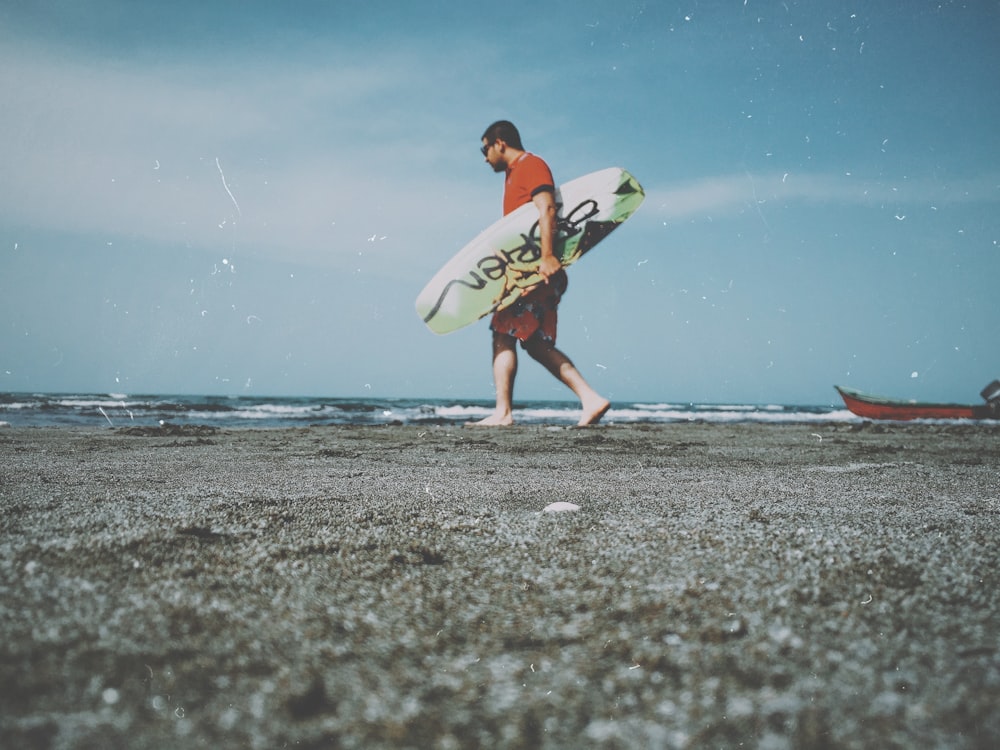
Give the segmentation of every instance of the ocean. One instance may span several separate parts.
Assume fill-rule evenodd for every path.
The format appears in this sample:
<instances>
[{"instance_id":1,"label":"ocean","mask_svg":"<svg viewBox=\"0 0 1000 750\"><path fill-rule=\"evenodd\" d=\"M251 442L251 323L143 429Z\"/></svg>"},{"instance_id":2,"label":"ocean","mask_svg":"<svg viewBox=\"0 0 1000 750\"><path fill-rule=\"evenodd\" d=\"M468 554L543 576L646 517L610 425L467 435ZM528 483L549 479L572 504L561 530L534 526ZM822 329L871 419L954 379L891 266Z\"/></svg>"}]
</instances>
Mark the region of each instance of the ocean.
<instances>
[{"instance_id":1,"label":"ocean","mask_svg":"<svg viewBox=\"0 0 1000 750\"><path fill-rule=\"evenodd\" d=\"M0 421L13 426L72 426L105 427L150 426L161 424L269 428L317 425L457 425L489 416L493 402L449 399L351 398L159 395L0 393ZM820 406L726 404L644 402L616 402L601 422L607 424L694 422L726 423L755 422L781 423L842 422L861 421L845 409ZM520 424L574 425L580 416L577 402L547 401L515 402L514 420Z\"/></svg>"}]
</instances>

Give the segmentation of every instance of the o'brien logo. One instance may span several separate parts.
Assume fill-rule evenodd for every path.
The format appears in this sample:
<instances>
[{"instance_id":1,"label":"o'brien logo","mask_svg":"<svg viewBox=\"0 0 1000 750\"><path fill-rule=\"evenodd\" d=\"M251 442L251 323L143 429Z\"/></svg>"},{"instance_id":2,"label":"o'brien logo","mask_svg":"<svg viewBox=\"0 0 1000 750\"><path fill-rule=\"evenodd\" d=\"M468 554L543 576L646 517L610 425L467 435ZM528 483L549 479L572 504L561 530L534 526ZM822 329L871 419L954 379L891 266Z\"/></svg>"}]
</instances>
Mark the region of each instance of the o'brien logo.
<instances>
[{"instance_id":1,"label":"o'brien logo","mask_svg":"<svg viewBox=\"0 0 1000 750\"><path fill-rule=\"evenodd\" d=\"M474 269L461 277L450 280L445 286L436 302L424 319L425 323L431 320L438 312L448 294L456 284L474 290L481 290L491 281L506 280L501 291L494 300L497 305L511 288L532 286L523 282L534 274L534 265L541 259L540 239L538 231L539 224L537 220L527 233L522 233L522 244L510 250L499 249L474 263ZM565 217L557 216L557 241L565 242L583 231L585 223L601 211L596 200L586 199L573 208ZM557 204L557 212L562 209L562 204Z\"/></svg>"}]
</instances>

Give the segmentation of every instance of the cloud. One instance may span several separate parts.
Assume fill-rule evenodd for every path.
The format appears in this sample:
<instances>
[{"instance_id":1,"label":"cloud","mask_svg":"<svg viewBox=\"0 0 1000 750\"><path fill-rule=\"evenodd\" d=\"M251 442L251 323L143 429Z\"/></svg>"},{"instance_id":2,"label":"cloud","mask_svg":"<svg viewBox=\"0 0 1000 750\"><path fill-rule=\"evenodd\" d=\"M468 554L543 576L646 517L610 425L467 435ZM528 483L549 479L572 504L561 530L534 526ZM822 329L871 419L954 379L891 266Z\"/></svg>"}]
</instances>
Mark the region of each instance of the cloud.
<instances>
[{"instance_id":1,"label":"cloud","mask_svg":"<svg viewBox=\"0 0 1000 750\"><path fill-rule=\"evenodd\" d=\"M452 250L479 230L497 203L498 184L484 177L473 147L455 154L454 143L473 143L466 126L492 120L493 103L478 90L499 65L495 48L416 54L411 44L382 42L379 54L359 58L339 39L325 58L316 39L292 57L270 54L258 60L244 50L210 56L155 56L126 64L90 51L7 38L0 47L0 130L0 160L6 180L0 185L0 222L11 228L40 228L110 242L125 238L216 251L234 246L256 254L326 266L352 265L371 248L370 238L392 238L378 250L398 265L415 264L407 242L438 243ZM893 181L855 175L735 172L674 185L649 185L645 214L664 220L738 212L760 205L805 202L870 206L998 200L996 176L949 182L903 178ZM509 87L544 88L535 73L521 73ZM452 207L458 202L483 209L467 217ZM456 59L473 61L458 71Z\"/></svg>"},{"instance_id":2,"label":"cloud","mask_svg":"<svg viewBox=\"0 0 1000 750\"><path fill-rule=\"evenodd\" d=\"M425 221L434 197L456 192L456 186L426 167L438 155L416 148L418 128L437 131L432 108L417 105L426 96L413 82L424 77L411 56L386 57L377 65L321 65L291 60L264 66L246 58L213 67L195 61L123 66L113 61L19 42L0 51L0 87L5 98L0 113L0 160L6 177L0 189L0 220L9 227L40 228L112 241L122 237L210 249L238 242L255 252L311 263L336 264L352 259L370 236L400 236L416 222Z\"/></svg>"},{"instance_id":3,"label":"cloud","mask_svg":"<svg viewBox=\"0 0 1000 750\"><path fill-rule=\"evenodd\" d=\"M1000 175L946 181L904 178L893 181L870 180L848 175L839 175L774 173L756 175L746 172L706 178L675 186L647 189L647 203L661 219L682 219L714 214L730 213L765 204L800 202L868 206L897 206L910 204L991 203L1000 201Z\"/></svg>"}]
</instances>

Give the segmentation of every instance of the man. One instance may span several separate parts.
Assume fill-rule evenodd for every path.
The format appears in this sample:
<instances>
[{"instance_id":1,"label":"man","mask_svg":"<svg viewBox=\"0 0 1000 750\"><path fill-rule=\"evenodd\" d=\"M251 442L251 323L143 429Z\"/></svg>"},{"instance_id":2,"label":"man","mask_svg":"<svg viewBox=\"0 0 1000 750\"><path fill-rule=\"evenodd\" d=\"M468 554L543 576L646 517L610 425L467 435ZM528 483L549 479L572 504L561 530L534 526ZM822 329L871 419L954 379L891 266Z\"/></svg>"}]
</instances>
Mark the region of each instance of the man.
<instances>
[{"instance_id":1,"label":"man","mask_svg":"<svg viewBox=\"0 0 1000 750\"><path fill-rule=\"evenodd\" d=\"M503 208L504 216L531 201L539 210L540 273L544 280L520 297L513 305L494 314L490 327L493 332L493 370L496 393L496 409L492 415L474 424L484 426L512 425L512 402L518 355L516 346L518 341L526 352L575 393L580 400L583 412L578 424L582 426L597 423L609 409L610 402L593 390L566 355L556 348L557 307L568 281L560 260L554 255L553 248L556 232L555 184L547 164L540 158L524 150L518 130L510 121L498 121L487 128L482 137L482 153L493 171L506 174Z\"/></svg>"}]
</instances>

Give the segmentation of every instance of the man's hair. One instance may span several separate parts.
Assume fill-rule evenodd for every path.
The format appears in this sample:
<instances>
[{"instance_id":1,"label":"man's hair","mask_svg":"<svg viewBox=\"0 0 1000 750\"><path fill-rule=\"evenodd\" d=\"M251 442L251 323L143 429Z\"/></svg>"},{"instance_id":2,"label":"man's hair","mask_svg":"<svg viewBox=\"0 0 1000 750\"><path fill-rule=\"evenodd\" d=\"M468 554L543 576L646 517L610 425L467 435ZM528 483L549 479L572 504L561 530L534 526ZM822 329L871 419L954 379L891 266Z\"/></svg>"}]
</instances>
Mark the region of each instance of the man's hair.
<instances>
[{"instance_id":1,"label":"man's hair","mask_svg":"<svg viewBox=\"0 0 1000 750\"><path fill-rule=\"evenodd\" d=\"M482 137L490 144L494 143L498 139L503 141L508 145L519 150L524 150L519 132L514 124L506 120L501 120L492 124L487 128Z\"/></svg>"}]
</instances>

